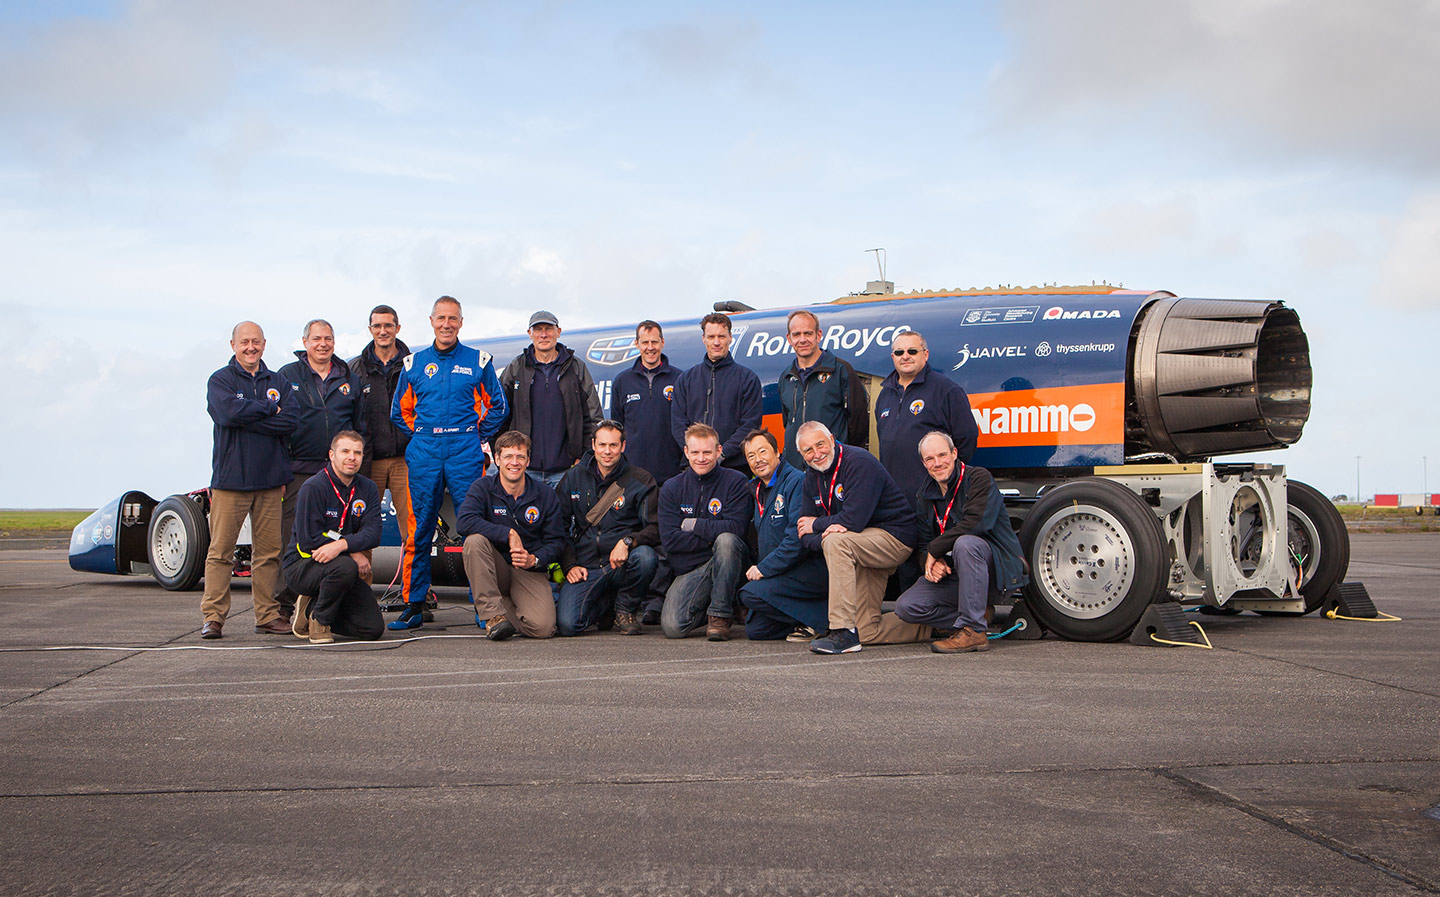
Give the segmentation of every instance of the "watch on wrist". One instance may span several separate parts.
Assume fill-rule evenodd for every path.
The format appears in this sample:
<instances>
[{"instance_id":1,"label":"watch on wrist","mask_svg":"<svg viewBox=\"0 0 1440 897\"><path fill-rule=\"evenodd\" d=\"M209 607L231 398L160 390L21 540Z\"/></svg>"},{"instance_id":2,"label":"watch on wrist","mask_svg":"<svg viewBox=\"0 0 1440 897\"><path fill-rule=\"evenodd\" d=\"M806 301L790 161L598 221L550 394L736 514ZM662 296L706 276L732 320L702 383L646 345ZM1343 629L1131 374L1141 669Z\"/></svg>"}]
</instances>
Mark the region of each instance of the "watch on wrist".
<instances>
[{"instance_id":1,"label":"watch on wrist","mask_svg":"<svg viewBox=\"0 0 1440 897\"><path fill-rule=\"evenodd\" d=\"M628 549L633 548L635 544L635 540L633 536L625 536L621 541Z\"/></svg>"}]
</instances>

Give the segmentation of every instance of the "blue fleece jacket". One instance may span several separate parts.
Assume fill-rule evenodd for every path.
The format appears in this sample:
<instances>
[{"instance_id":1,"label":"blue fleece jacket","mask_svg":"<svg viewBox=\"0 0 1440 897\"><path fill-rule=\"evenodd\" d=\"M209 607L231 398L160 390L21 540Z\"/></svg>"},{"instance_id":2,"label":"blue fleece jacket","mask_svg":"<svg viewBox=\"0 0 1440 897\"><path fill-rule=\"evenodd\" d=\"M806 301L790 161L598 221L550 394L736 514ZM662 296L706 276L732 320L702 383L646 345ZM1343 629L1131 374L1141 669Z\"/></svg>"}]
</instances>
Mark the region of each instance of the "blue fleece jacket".
<instances>
[{"instance_id":1,"label":"blue fleece jacket","mask_svg":"<svg viewBox=\"0 0 1440 897\"><path fill-rule=\"evenodd\" d=\"M683 372L676 381L671 411L671 432L676 444L683 446L685 429L693 423L706 423L718 432L723 448L722 463L729 468L743 470L746 466L742 445L744 436L751 430L760 427L763 415L761 382L753 371L735 362L732 354L728 353L718 361L712 362L707 355L701 362Z\"/></svg>"},{"instance_id":2,"label":"blue fleece jacket","mask_svg":"<svg viewBox=\"0 0 1440 897\"><path fill-rule=\"evenodd\" d=\"M805 477L801 471L782 460L768 482L763 484L757 479L751 481L750 486L755 497L753 522L756 527L759 559L757 565L764 577L774 577L787 571L814 554L800 542L796 529L796 521L807 513L803 498Z\"/></svg>"},{"instance_id":3,"label":"blue fleece jacket","mask_svg":"<svg viewBox=\"0 0 1440 897\"><path fill-rule=\"evenodd\" d=\"M660 364L653 370L645 370L642 359L637 359L632 367L620 373L613 381L611 396L611 417L625 428L626 455L631 464L649 472L660 485L680 472L685 464L680 444L675 441L671 426L671 408L675 382L682 373L670 364L666 356L662 354Z\"/></svg>"},{"instance_id":4,"label":"blue fleece jacket","mask_svg":"<svg viewBox=\"0 0 1440 897\"><path fill-rule=\"evenodd\" d=\"M728 532L743 538L748 527L753 497L745 476L737 471L718 465L707 474L698 477L689 465L678 475L668 480L661 489L659 505L660 538L670 567L678 575L690 572L706 563L713 552L713 544L720 534ZM686 520L693 520L690 531L685 529Z\"/></svg>"},{"instance_id":5,"label":"blue fleece jacket","mask_svg":"<svg viewBox=\"0 0 1440 897\"><path fill-rule=\"evenodd\" d=\"M929 432L939 430L948 433L953 439L961 460L967 463L975 452L978 430L966 391L943 373L932 368L927 364L907 387L902 388L894 371L883 380L875 408L880 457L909 502L913 502L928 478L917 449L920 441Z\"/></svg>"},{"instance_id":6,"label":"blue fleece jacket","mask_svg":"<svg viewBox=\"0 0 1440 897\"><path fill-rule=\"evenodd\" d=\"M207 409L214 423L211 488L238 491L257 491L287 485L292 479L289 451L289 437L296 427L298 402L292 395L285 377L268 369L261 360L256 374L248 374L233 355L228 365L212 374L207 385Z\"/></svg>"},{"instance_id":7,"label":"blue fleece jacket","mask_svg":"<svg viewBox=\"0 0 1440 897\"><path fill-rule=\"evenodd\" d=\"M902 493L885 467L869 452L857 446L837 443L829 466L825 471L808 470L805 475L804 503L806 508L805 516L816 516L811 533L802 538L802 543L813 550L820 551L822 534L830 525L838 523L851 532L859 532L872 526L886 530L907 546L915 546L918 536L916 515L910 501Z\"/></svg>"},{"instance_id":8,"label":"blue fleece jacket","mask_svg":"<svg viewBox=\"0 0 1440 897\"><path fill-rule=\"evenodd\" d=\"M524 548L538 558L534 569L543 570L558 561L565 546L565 535L559 502L554 490L526 476L523 493L517 499L506 492L497 474L478 479L472 484L456 515L458 530L463 537L478 533L489 539L509 562L509 534L512 529L519 534Z\"/></svg>"}]
</instances>

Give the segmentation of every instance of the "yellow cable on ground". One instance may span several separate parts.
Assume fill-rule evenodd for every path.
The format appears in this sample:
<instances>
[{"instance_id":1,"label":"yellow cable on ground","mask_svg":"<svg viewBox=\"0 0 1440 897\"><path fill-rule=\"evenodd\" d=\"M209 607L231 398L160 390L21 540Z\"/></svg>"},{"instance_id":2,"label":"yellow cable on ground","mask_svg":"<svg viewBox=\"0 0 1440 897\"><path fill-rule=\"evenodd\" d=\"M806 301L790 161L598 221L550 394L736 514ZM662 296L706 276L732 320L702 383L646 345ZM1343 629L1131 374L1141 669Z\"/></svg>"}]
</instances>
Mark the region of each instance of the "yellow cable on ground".
<instances>
[{"instance_id":1,"label":"yellow cable on ground","mask_svg":"<svg viewBox=\"0 0 1440 897\"><path fill-rule=\"evenodd\" d=\"M1195 621L1187 621L1189 625L1193 626L1199 631L1204 643L1200 644L1189 642L1183 642L1158 638L1154 633L1150 633L1150 637L1155 642L1174 646L1203 648L1204 649L1214 649L1205 632L1199 623Z\"/></svg>"},{"instance_id":2,"label":"yellow cable on ground","mask_svg":"<svg viewBox=\"0 0 1440 897\"><path fill-rule=\"evenodd\" d=\"M1325 617L1335 620L1342 620L1362 622L1393 622L1402 621L1402 618L1381 612L1377 610L1377 617L1373 618L1363 618L1343 615L1339 614L1337 609L1332 609L1325 612Z\"/></svg>"}]
</instances>

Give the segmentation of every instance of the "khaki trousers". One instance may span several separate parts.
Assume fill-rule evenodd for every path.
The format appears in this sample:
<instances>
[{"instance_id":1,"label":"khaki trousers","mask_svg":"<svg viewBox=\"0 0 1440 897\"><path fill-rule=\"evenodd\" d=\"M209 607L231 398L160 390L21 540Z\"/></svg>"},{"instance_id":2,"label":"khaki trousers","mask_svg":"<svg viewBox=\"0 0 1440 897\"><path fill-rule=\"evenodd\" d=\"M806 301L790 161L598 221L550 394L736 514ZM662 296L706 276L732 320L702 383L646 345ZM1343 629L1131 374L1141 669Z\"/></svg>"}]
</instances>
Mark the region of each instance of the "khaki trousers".
<instances>
[{"instance_id":1,"label":"khaki trousers","mask_svg":"<svg viewBox=\"0 0 1440 897\"><path fill-rule=\"evenodd\" d=\"M551 638L556 632L556 607L548 576L544 572L515 569L489 539L473 533L464 542L463 563L474 599L475 612L480 619L488 620L502 614L515 625L519 634L532 638Z\"/></svg>"},{"instance_id":2,"label":"khaki trousers","mask_svg":"<svg viewBox=\"0 0 1440 897\"><path fill-rule=\"evenodd\" d=\"M375 460L371 462L369 476L375 483L382 498L388 488L396 519L402 536L402 545L412 542L413 536L408 481L408 470L403 456ZM365 583L373 583L373 573L369 570L361 577ZM373 550L361 552L367 559L372 559Z\"/></svg>"},{"instance_id":3,"label":"khaki trousers","mask_svg":"<svg viewBox=\"0 0 1440 897\"><path fill-rule=\"evenodd\" d=\"M250 517L252 542L251 593L256 625L262 625L281 616L276 596L281 546L281 499L284 487L256 491L210 490L210 542L206 560L201 613L205 621L223 622L229 613L235 548L239 533L246 517Z\"/></svg>"},{"instance_id":4,"label":"khaki trousers","mask_svg":"<svg viewBox=\"0 0 1440 897\"><path fill-rule=\"evenodd\" d=\"M823 538L822 547L829 574L829 626L833 629L855 628L862 644L888 644L920 641L930 637L930 626L906 623L891 613L881 614L881 607L888 578L901 563L911 555L911 549L883 528L871 527L858 532L836 533Z\"/></svg>"}]
</instances>

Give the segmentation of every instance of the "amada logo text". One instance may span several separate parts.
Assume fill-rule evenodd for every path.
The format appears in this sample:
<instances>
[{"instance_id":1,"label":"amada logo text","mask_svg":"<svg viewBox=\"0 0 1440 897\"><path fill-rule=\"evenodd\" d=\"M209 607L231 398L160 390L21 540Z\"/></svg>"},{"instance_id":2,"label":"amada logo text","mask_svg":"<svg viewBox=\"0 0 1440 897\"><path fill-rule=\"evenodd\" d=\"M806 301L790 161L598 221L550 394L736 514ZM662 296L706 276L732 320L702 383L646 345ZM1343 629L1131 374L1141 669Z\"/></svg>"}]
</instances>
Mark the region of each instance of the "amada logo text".
<instances>
[{"instance_id":1,"label":"amada logo text","mask_svg":"<svg viewBox=\"0 0 1440 897\"><path fill-rule=\"evenodd\" d=\"M1046 321L1081 319L1096 319L1113 318L1117 319L1121 317L1119 309L1099 309L1067 310L1059 306L1048 308L1041 318Z\"/></svg>"}]
</instances>

